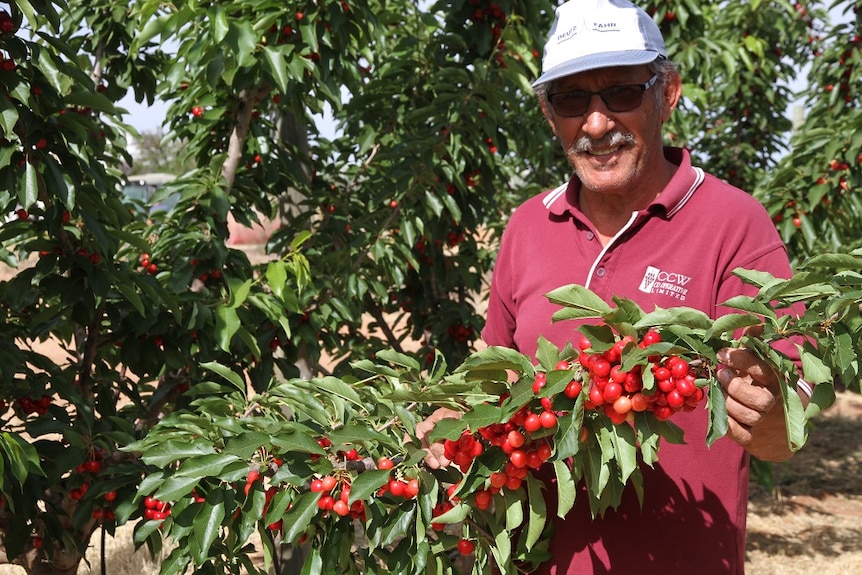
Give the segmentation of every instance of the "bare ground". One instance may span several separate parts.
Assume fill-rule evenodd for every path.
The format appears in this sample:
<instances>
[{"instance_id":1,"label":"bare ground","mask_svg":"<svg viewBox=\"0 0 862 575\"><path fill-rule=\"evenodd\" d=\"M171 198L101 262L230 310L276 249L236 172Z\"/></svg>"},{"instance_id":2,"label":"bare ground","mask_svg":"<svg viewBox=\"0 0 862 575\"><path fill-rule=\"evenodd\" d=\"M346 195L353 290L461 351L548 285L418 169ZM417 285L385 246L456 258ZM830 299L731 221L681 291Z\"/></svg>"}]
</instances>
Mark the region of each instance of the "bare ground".
<instances>
[{"instance_id":1,"label":"bare ground","mask_svg":"<svg viewBox=\"0 0 862 575\"><path fill-rule=\"evenodd\" d=\"M855 393L839 392L836 404L817 419L805 447L788 462L773 466L774 487L771 491L757 485L752 485L749 507L747 558L747 574L752 575L857 575L862 573L862 452L862 397Z\"/></svg>"}]
</instances>

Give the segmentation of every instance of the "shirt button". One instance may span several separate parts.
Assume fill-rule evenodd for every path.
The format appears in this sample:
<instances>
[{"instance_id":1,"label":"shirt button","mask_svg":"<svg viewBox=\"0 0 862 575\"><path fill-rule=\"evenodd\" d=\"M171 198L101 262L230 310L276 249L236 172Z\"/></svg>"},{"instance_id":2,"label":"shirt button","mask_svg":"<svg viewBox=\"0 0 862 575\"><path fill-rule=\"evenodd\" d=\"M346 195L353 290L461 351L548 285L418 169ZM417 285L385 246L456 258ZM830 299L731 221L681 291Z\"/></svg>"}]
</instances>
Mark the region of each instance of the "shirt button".
<instances>
[{"instance_id":1,"label":"shirt button","mask_svg":"<svg viewBox=\"0 0 862 575\"><path fill-rule=\"evenodd\" d=\"M587 230L586 237L588 241L592 241L594 239L595 235L593 232Z\"/></svg>"},{"instance_id":2,"label":"shirt button","mask_svg":"<svg viewBox=\"0 0 862 575\"><path fill-rule=\"evenodd\" d=\"M605 268L601 267L599 267L596 271L596 276L600 277L601 278L605 276L606 272Z\"/></svg>"}]
</instances>

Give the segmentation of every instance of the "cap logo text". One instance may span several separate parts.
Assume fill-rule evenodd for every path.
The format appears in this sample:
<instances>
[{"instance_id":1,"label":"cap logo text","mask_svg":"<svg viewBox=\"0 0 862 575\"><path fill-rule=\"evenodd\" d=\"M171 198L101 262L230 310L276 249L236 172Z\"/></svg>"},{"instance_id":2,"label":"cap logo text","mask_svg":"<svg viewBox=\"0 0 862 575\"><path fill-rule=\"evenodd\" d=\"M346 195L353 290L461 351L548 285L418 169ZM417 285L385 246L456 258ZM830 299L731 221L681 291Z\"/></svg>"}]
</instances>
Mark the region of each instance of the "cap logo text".
<instances>
[{"instance_id":1,"label":"cap logo text","mask_svg":"<svg viewBox=\"0 0 862 575\"><path fill-rule=\"evenodd\" d=\"M594 31L603 32L615 31L619 31L619 25L615 22L594 22L592 28Z\"/></svg>"}]
</instances>

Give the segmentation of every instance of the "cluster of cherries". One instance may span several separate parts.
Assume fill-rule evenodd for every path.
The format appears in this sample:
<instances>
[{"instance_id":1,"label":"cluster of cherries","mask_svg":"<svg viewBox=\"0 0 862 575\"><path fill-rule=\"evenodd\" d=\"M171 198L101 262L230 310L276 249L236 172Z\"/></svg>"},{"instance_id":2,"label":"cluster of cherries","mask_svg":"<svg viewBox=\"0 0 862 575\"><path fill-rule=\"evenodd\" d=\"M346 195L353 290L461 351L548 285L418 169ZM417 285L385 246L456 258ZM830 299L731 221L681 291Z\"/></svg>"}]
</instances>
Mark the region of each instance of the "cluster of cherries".
<instances>
[{"instance_id":1,"label":"cluster of cherries","mask_svg":"<svg viewBox=\"0 0 862 575\"><path fill-rule=\"evenodd\" d=\"M99 449L94 449L89 455L87 459L75 467L75 472L83 478L79 486L69 490L69 497L74 501L80 501L86 496L90 488L92 478L101 474L104 468L104 462L105 452ZM97 496L101 499L101 506L94 506L91 514L93 519L107 521L114 521L116 517L113 508L114 501L116 500L117 494L116 490L109 490Z\"/></svg>"},{"instance_id":2,"label":"cluster of cherries","mask_svg":"<svg viewBox=\"0 0 862 575\"><path fill-rule=\"evenodd\" d=\"M601 409L614 423L619 424L627 420L631 412L651 411L659 421L666 421L678 411L692 411L704 397L704 391L695 384L697 374L686 359L673 355L665 357L653 356L649 358L651 365L650 370L655 382L655 388L648 392L644 390L643 371L639 364L628 371L623 371L620 363L623 349L634 340L630 337L624 337L603 353L590 353L591 343L586 337L579 342L580 353L578 361L585 370L590 384L585 409ZM660 333L650 329L637 344L642 349L661 342Z\"/></svg>"},{"instance_id":3,"label":"cluster of cherries","mask_svg":"<svg viewBox=\"0 0 862 575\"><path fill-rule=\"evenodd\" d=\"M579 351L578 362L584 371L575 375L562 392L568 399L576 399L584 393L584 410L603 412L615 425L630 421L635 412L651 411L658 420L666 420L679 411L692 411L704 396L703 390L695 384L696 373L687 360L678 356L649 356L650 371L655 383L651 390L644 390L643 369L639 364L627 371L621 369L622 354L627 346L636 342L633 337L623 337L605 352L590 352L592 344L585 336L578 344ZM497 423L478 428L475 433L466 430L455 440L444 440L444 455L465 474L475 458L481 455L488 445L501 449L509 458L503 469L491 473L487 488L473 492L473 506L479 509L488 509L495 494L504 489L517 491L530 471L539 469L551 456L553 451L551 440L561 412L553 409L553 397L539 397L540 410L532 403L522 406L506 423ZM661 342L661 334L651 329L636 344L642 349ZM547 381L546 372L537 372L531 388L538 397ZM441 502L433 509L436 517L454 507L450 490L450 500ZM555 370L569 370L575 367L571 361L562 360L555 366Z\"/></svg>"},{"instance_id":4,"label":"cluster of cherries","mask_svg":"<svg viewBox=\"0 0 862 575\"><path fill-rule=\"evenodd\" d=\"M143 502L144 508L143 515L146 520L153 520L162 521L168 517L171 513L170 504L150 496L145 497Z\"/></svg>"},{"instance_id":5,"label":"cluster of cherries","mask_svg":"<svg viewBox=\"0 0 862 575\"><path fill-rule=\"evenodd\" d=\"M154 275L159 272L157 264L153 263L149 254L147 253L142 253L139 259L140 267L149 274Z\"/></svg>"},{"instance_id":6,"label":"cluster of cherries","mask_svg":"<svg viewBox=\"0 0 862 575\"><path fill-rule=\"evenodd\" d=\"M38 398L22 397L15 399L15 406L26 415L35 414L39 416L45 415L52 403L52 398L47 395L43 395ZM0 400L0 409L5 409L6 405L5 401Z\"/></svg>"}]
</instances>

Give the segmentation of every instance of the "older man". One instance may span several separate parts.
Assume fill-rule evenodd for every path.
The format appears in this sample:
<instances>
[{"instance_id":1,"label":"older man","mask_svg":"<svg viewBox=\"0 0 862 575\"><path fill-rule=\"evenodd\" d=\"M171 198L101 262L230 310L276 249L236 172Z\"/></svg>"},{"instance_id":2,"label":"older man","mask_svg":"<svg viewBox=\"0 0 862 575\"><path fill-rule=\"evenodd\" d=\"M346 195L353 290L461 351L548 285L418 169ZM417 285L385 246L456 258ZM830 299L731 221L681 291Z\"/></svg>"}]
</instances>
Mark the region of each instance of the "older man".
<instances>
[{"instance_id":1,"label":"older man","mask_svg":"<svg viewBox=\"0 0 862 575\"><path fill-rule=\"evenodd\" d=\"M735 268L757 269L788 278L791 272L786 251L765 209L752 197L693 166L687 150L662 146L662 129L681 97L681 76L667 57L662 37L654 21L641 9L624 0L573 0L559 6L545 49L542 74L533 85L550 126L566 153L574 173L566 184L525 201L513 214L504 233L492 283L484 341L534 355L541 335L560 347L577 340L572 322L550 322L556 308L544 295L556 288L570 283L582 284L609 301L614 295L627 297L645 308L682 306L697 308L714 318L728 312L719 304L734 296L755 291L732 274ZM644 470L644 507L633 492L626 493L620 508L592 521L586 496L579 497L570 515L556 522L552 545L553 558L541 571L559 574L741 574L744 570L745 532L750 453L771 461L790 457L777 384L772 372L745 350L726 350L719 356L726 366L719 377L727 392L730 436L706 448L707 413L700 409L674 418L686 433L688 445L662 445L657 468Z\"/></svg>"}]
</instances>

